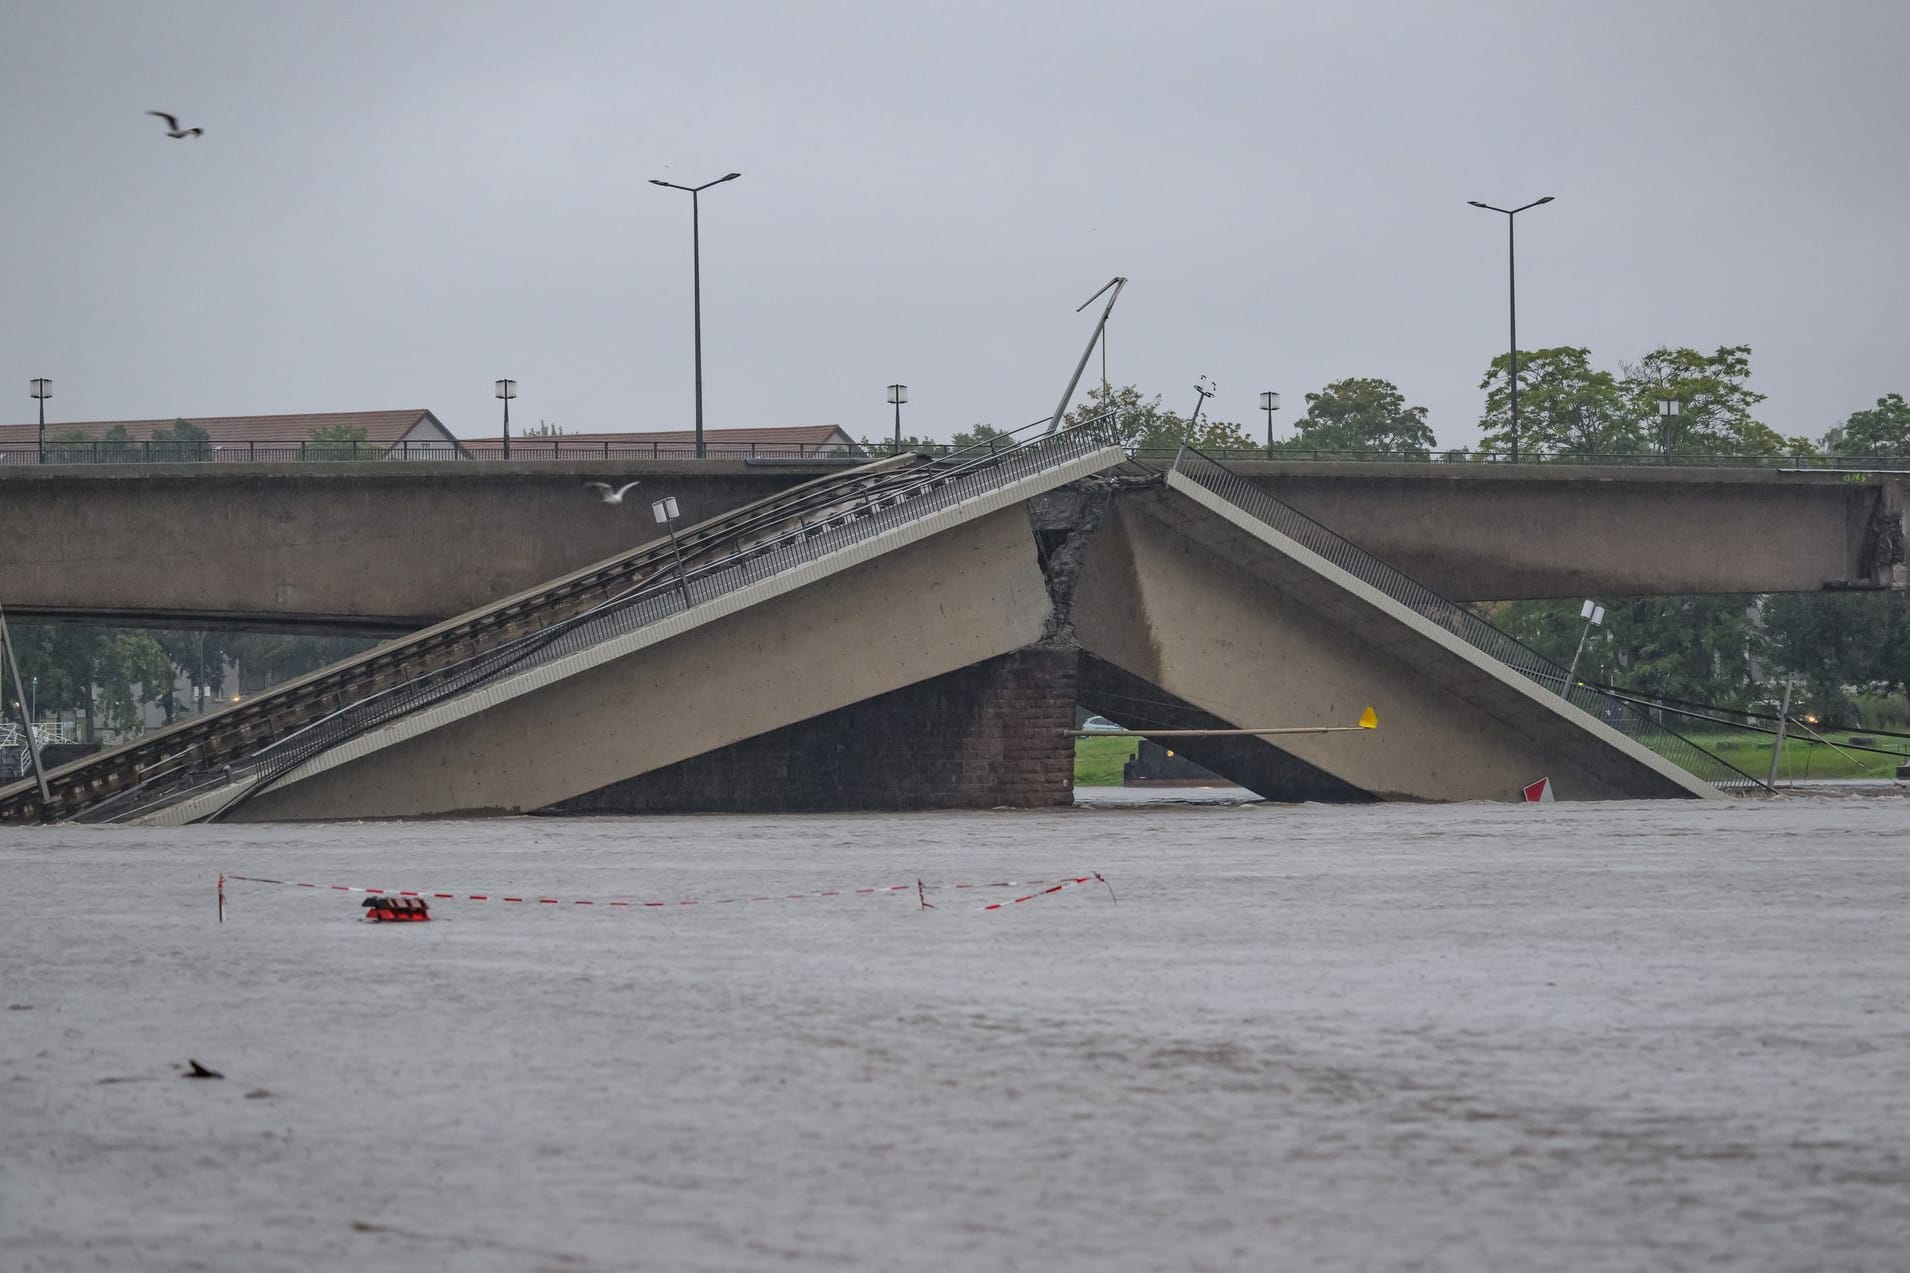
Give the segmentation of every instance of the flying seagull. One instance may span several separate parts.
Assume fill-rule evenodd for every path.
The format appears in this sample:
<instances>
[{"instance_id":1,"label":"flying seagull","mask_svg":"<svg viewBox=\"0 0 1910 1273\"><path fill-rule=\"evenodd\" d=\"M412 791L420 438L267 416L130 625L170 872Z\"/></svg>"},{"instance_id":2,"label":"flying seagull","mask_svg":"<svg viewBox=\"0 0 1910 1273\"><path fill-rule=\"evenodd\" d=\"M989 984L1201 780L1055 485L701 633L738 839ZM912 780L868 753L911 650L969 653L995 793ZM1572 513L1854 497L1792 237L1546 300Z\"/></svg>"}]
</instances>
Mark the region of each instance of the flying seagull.
<instances>
[{"instance_id":1,"label":"flying seagull","mask_svg":"<svg viewBox=\"0 0 1910 1273\"><path fill-rule=\"evenodd\" d=\"M624 495L630 490L639 485L639 481L633 481L619 488L614 489L607 483L593 481L585 484L587 488L596 488L603 492L602 501L607 504L619 504L623 502Z\"/></svg>"},{"instance_id":2,"label":"flying seagull","mask_svg":"<svg viewBox=\"0 0 1910 1273\"><path fill-rule=\"evenodd\" d=\"M158 117L165 121L168 127L168 137L176 139L202 135L204 130L198 126L188 129L181 129L176 117L166 112L160 111L148 111L147 114Z\"/></svg>"}]
</instances>

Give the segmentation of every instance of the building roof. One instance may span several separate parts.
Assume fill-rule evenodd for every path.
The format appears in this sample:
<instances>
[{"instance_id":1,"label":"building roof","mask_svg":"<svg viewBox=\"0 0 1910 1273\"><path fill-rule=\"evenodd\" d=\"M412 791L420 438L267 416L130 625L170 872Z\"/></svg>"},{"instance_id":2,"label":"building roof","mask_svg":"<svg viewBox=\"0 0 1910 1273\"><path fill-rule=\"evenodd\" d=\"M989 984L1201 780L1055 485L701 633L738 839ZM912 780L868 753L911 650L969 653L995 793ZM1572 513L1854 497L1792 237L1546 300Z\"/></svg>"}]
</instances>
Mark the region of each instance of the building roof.
<instances>
[{"instance_id":1,"label":"building roof","mask_svg":"<svg viewBox=\"0 0 1910 1273\"><path fill-rule=\"evenodd\" d=\"M343 427L364 429L367 442L391 444L405 437L422 422L428 421L448 440L451 434L429 409L419 408L402 410L210 417L182 417L207 433L212 444L307 441L316 430ZM172 427L180 416L161 419L104 421L48 420L46 428L49 441L80 430L96 441L115 426L123 426L130 441L149 441L156 430ZM33 446L38 442L38 422L26 424L0 425L0 446Z\"/></svg>"},{"instance_id":2,"label":"building roof","mask_svg":"<svg viewBox=\"0 0 1910 1273\"><path fill-rule=\"evenodd\" d=\"M596 452L608 456L641 457L678 457L694 455L695 430L568 433L553 435L513 435L512 447L526 458L585 458ZM859 453L854 439L837 424L754 428L705 429L706 453L717 456L741 457L760 456L788 458ZM500 447L501 439L496 434L461 439L461 446L469 453L489 454Z\"/></svg>"},{"instance_id":3,"label":"building roof","mask_svg":"<svg viewBox=\"0 0 1910 1273\"><path fill-rule=\"evenodd\" d=\"M751 428L704 429L706 445L721 444L728 447L802 446L853 443L854 439L836 424ZM692 429L656 431L565 433L549 437L525 437L525 441L552 441L648 445L694 445L695 433ZM463 439L468 442L495 441L496 434Z\"/></svg>"}]
</instances>

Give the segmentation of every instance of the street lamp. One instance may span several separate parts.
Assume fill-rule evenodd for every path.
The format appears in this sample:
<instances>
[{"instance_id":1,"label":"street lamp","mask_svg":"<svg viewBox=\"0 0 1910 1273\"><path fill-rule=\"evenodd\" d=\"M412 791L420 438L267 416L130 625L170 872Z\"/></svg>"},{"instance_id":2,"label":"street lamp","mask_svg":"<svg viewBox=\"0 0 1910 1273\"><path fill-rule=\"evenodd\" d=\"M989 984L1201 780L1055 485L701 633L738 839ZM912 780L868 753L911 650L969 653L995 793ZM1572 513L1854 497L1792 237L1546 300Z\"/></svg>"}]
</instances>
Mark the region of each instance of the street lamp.
<instances>
[{"instance_id":1,"label":"street lamp","mask_svg":"<svg viewBox=\"0 0 1910 1273\"><path fill-rule=\"evenodd\" d=\"M1470 206L1501 213L1508 217L1508 277L1510 348L1509 372L1511 461L1517 463L1519 458L1519 430L1517 382L1516 296L1514 240L1514 219L1517 213L1554 201L1554 197L1548 195L1522 206L1508 210L1477 201L1468 201Z\"/></svg>"},{"instance_id":2,"label":"street lamp","mask_svg":"<svg viewBox=\"0 0 1910 1273\"><path fill-rule=\"evenodd\" d=\"M1272 458L1273 448L1273 413L1279 409L1280 403L1280 396L1277 392L1267 391L1259 395L1260 408L1267 414L1267 449L1268 457Z\"/></svg>"},{"instance_id":3,"label":"street lamp","mask_svg":"<svg viewBox=\"0 0 1910 1273\"><path fill-rule=\"evenodd\" d=\"M693 210L693 314L695 365L695 456L702 459L706 454L704 431L700 309L700 225L698 196L700 192L718 184L734 180L743 174L732 172L722 177L695 187L684 186L658 179L651 179L651 184L691 193Z\"/></svg>"},{"instance_id":4,"label":"street lamp","mask_svg":"<svg viewBox=\"0 0 1910 1273\"><path fill-rule=\"evenodd\" d=\"M652 511L656 522L665 526L670 539L681 596L686 609L690 607L691 602L679 547L674 533L673 522L679 515L678 503L673 496L652 502Z\"/></svg>"},{"instance_id":5,"label":"street lamp","mask_svg":"<svg viewBox=\"0 0 1910 1273\"><path fill-rule=\"evenodd\" d=\"M46 378L35 378L30 381L30 395L38 401L39 418L38 435L38 462L44 464L45 438L45 400L51 396L51 380Z\"/></svg>"},{"instance_id":6,"label":"street lamp","mask_svg":"<svg viewBox=\"0 0 1910 1273\"><path fill-rule=\"evenodd\" d=\"M1583 630L1562 690L1562 696L1569 698L1570 690L1575 683L1576 669L1586 641L1592 628L1601 625L1606 612L1605 608L1588 599L1583 604L1580 617L1585 620L1585 626Z\"/></svg>"},{"instance_id":7,"label":"street lamp","mask_svg":"<svg viewBox=\"0 0 1910 1273\"><path fill-rule=\"evenodd\" d=\"M498 379L495 383L495 396L503 401L503 459L508 460L510 456L509 411L509 401L515 397L517 382L513 379Z\"/></svg>"},{"instance_id":8,"label":"street lamp","mask_svg":"<svg viewBox=\"0 0 1910 1273\"><path fill-rule=\"evenodd\" d=\"M1661 422L1662 462L1667 464L1671 463L1673 433L1681 413L1681 402L1676 398L1660 400L1659 407Z\"/></svg>"},{"instance_id":9,"label":"street lamp","mask_svg":"<svg viewBox=\"0 0 1910 1273\"><path fill-rule=\"evenodd\" d=\"M900 405L908 401L907 386L902 384L892 384L887 387L887 402L895 406L894 440L892 453L899 454L901 433L900 426Z\"/></svg>"},{"instance_id":10,"label":"street lamp","mask_svg":"<svg viewBox=\"0 0 1910 1273\"><path fill-rule=\"evenodd\" d=\"M1197 394L1197 402L1189 422L1189 435L1197 425L1199 414L1206 400L1214 396L1218 386L1203 373L1194 387Z\"/></svg>"}]
</instances>

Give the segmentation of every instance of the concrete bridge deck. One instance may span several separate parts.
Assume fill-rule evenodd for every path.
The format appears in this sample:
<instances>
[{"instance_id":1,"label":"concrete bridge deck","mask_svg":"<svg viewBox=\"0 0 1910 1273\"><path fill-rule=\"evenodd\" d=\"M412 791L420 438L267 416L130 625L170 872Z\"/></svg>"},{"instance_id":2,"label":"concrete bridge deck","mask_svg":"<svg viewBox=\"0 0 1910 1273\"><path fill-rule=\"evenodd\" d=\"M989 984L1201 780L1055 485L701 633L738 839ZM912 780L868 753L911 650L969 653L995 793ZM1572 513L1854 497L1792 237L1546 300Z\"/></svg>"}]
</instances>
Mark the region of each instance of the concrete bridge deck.
<instances>
[{"instance_id":1,"label":"concrete bridge deck","mask_svg":"<svg viewBox=\"0 0 1910 1273\"><path fill-rule=\"evenodd\" d=\"M688 522L701 521L843 467L833 463L712 461L532 461L510 464L352 463L0 467L0 574L15 621L80 620L158 626L274 627L380 635L414 631L614 556L651 537L646 504L653 495L675 494ZM1795 591L1892 586L1904 580L1883 549L1903 529L1903 477L1879 474L1730 469L1262 462L1232 465L1256 484L1448 596L1462 600ZM582 485L585 480L643 481L627 505L604 505Z\"/></svg>"}]
</instances>

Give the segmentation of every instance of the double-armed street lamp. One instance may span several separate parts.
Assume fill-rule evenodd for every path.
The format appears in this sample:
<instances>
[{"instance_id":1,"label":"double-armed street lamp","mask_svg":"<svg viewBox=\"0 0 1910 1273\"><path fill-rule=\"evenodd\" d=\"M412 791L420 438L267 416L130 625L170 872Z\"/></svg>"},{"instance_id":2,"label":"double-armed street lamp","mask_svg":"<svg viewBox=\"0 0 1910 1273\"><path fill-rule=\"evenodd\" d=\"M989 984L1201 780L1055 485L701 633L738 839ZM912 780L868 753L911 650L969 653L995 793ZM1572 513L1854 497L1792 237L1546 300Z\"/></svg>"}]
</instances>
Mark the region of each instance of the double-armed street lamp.
<instances>
[{"instance_id":1,"label":"double-armed street lamp","mask_svg":"<svg viewBox=\"0 0 1910 1273\"><path fill-rule=\"evenodd\" d=\"M894 405L894 437L892 453L899 454L901 434L900 415L900 405L908 401L907 386L899 383L887 386L887 402Z\"/></svg>"},{"instance_id":2,"label":"double-armed street lamp","mask_svg":"<svg viewBox=\"0 0 1910 1273\"><path fill-rule=\"evenodd\" d=\"M674 531L674 521L679 517L679 507L676 498L672 496L652 502L653 517L657 523L665 526L670 539L680 593L686 610L692 604L679 546Z\"/></svg>"},{"instance_id":3,"label":"double-armed street lamp","mask_svg":"<svg viewBox=\"0 0 1910 1273\"><path fill-rule=\"evenodd\" d=\"M1259 395L1260 408L1267 414L1267 454L1270 459L1273 453L1273 414L1280 408L1280 396L1278 392L1266 391Z\"/></svg>"},{"instance_id":4,"label":"double-armed street lamp","mask_svg":"<svg viewBox=\"0 0 1910 1273\"><path fill-rule=\"evenodd\" d=\"M1669 465L1672 461L1673 437L1681 412L1682 402L1675 398L1659 400L1659 410L1661 422L1662 462Z\"/></svg>"},{"instance_id":5,"label":"double-armed street lamp","mask_svg":"<svg viewBox=\"0 0 1910 1273\"><path fill-rule=\"evenodd\" d=\"M1203 373L1194 387L1197 397L1197 402L1189 422L1190 435L1193 427L1197 425L1201 410L1207 400L1216 394L1218 386Z\"/></svg>"},{"instance_id":6,"label":"double-armed street lamp","mask_svg":"<svg viewBox=\"0 0 1910 1273\"><path fill-rule=\"evenodd\" d=\"M30 382L30 395L38 401L39 418L38 433L38 462L43 464L45 460L45 400L51 396L51 380L46 378L33 378Z\"/></svg>"},{"instance_id":7,"label":"double-armed street lamp","mask_svg":"<svg viewBox=\"0 0 1910 1273\"><path fill-rule=\"evenodd\" d=\"M1593 626L1601 626L1606 613L1605 608L1588 599L1583 604L1580 617L1586 622L1561 691L1563 697L1569 698L1571 689L1574 688L1576 671L1585 643Z\"/></svg>"},{"instance_id":8,"label":"double-armed street lamp","mask_svg":"<svg viewBox=\"0 0 1910 1273\"><path fill-rule=\"evenodd\" d=\"M509 403L516 395L517 382L513 379L498 379L495 383L495 397L503 401L502 459L510 459Z\"/></svg>"},{"instance_id":9,"label":"double-armed street lamp","mask_svg":"<svg viewBox=\"0 0 1910 1273\"><path fill-rule=\"evenodd\" d=\"M693 313L695 372L695 456L702 459L706 454L703 407L703 384L701 346L700 301L700 223L698 197L703 190L736 179L743 174L732 172L722 177L698 186L690 187L658 179L651 179L651 184L687 192L692 195L693 221Z\"/></svg>"},{"instance_id":10,"label":"double-armed street lamp","mask_svg":"<svg viewBox=\"0 0 1910 1273\"><path fill-rule=\"evenodd\" d=\"M1512 462L1519 462L1519 429L1517 363L1515 254L1514 247L1514 219L1518 213L1553 201L1554 197L1548 195L1516 208L1504 209L1478 201L1467 201L1471 206L1507 215L1508 235L1508 281L1510 337L1508 379L1510 398L1510 445Z\"/></svg>"}]
</instances>

